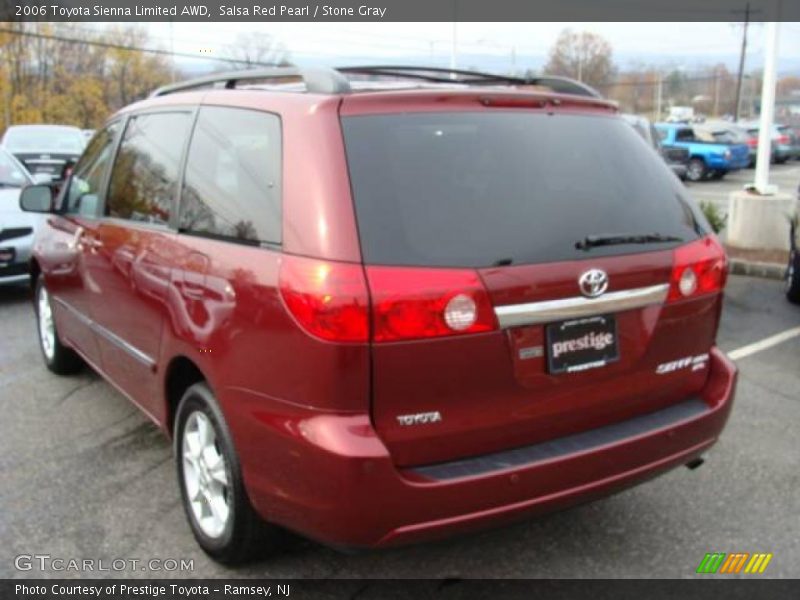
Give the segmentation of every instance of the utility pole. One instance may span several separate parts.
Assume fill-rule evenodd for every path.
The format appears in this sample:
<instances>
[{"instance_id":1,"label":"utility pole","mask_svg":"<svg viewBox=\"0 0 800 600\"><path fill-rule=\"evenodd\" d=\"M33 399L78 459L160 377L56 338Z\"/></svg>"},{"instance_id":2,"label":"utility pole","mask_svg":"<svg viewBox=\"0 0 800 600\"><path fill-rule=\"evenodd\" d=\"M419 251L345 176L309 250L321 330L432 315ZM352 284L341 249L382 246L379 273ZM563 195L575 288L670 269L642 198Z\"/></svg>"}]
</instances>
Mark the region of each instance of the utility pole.
<instances>
[{"instance_id":1,"label":"utility pole","mask_svg":"<svg viewBox=\"0 0 800 600\"><path fill-rule=\"evenodd\" d=\"M734 120L736 123L739 119L740 111L740 101L742 89L742 84L747 42L747 37L750 15L750 5L748 1L745 8L745 14L743 26L743 33L739 64L737 79L737 83L735 99L734 114Z\"/></svg>"}]
</instances>

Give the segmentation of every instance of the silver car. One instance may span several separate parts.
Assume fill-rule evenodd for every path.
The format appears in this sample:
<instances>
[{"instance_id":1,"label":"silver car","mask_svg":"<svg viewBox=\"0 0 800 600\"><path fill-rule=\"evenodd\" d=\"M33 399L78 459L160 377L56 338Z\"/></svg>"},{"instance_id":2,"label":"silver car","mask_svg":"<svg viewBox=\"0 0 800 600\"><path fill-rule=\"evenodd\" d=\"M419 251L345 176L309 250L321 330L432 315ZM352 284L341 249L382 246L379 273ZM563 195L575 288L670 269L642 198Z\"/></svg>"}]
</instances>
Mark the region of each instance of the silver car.
<instances>
[{"instance_id":1,"label":"silver car","mask_svg":"<svg viewBox=\"0 0 800 600\"><path fill-rule=\"evenodd\" d=\"M26 284L29 280L29 261L35 232L45 215L25 212L19 208L19 199L21 188L35 181L16 158L4 149L0 147L0 286L14 284Z\"/></svg>"}]
</instances>

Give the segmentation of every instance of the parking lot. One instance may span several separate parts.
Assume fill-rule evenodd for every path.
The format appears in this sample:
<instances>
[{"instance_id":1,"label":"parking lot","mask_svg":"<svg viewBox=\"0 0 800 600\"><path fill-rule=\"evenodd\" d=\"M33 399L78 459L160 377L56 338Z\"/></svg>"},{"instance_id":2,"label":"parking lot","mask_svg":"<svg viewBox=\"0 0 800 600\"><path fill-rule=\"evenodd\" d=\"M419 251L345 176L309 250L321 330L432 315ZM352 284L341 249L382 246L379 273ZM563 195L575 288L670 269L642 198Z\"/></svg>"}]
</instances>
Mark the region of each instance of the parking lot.
<instances>
[{"instance_id":1,"label":"parking lot","mask_svg":"<svg viewBox=\"0 0 800 600\"><path fill-rule=\"evenodd\" d=\"M753 183L755 175L755 169L744 169L726 175L722 181L706 181L688 184L693 197L699 202L710 202L718 206L726 215L728 210L729 194L734 191L741 190L745 185ZM800 161L790 161L784 164L770 166L770 183L778 185L782 192L794 192L800 183Z\"/></svg>"},{"instance_id":2,"label":"parking lot","mask_svg":"<svg viewBox=\"0 0 800 600\"><path fill-rule=\"evenodd\" d=\"M679 469L641 486L599 502L492 531L436 543L386 551L345 554L293 537L284 553L232 572L208 560L193 540L180 505L169 443L134 406L91 371L61 379L44 370L36 343L34 320L26 289L0 289L0 435L4 441L0 461L0 540L0 577L76 576L80 573L14 570L14 557L20 554L44 554L62 558L127 559L173 558L194 560L194 572L121 571L118 575L132 577L198 576L367 578L372 577L643 577L691 577L706 552L768 552L774 555L765 576L800 577L800 450L797 431L800 413L800 335L738 360L741 371L737 399L730 423L704 466L694 471ZM785 301L781 282L731 276L718 343L729 353L800 325L800 308ZM753 179L752 169L728 176L724 181L692 185L695 198L725 204L728 192ZM795 189L800 178L800 161L774 169L774 180L786 189ZM381 498L375 498L375 510L381 510Z\"/></svg>"}]
</instances>

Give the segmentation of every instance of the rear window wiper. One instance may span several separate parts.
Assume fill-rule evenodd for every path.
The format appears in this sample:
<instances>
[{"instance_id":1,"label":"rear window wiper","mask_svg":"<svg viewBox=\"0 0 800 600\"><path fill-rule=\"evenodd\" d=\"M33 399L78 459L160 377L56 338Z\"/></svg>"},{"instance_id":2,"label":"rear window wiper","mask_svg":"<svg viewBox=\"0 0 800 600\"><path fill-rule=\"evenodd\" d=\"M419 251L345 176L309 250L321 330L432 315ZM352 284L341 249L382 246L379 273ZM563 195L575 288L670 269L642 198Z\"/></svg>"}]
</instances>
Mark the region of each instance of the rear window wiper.
<instances>
[{"instance_id":1,"label":"rear window wiper","mask_svg":"<svg viewBox=\"0 0 800 600\"><path fill-rule=\"evenodd\" d=\"M680 242L684 240L676 236L665 235L657 233L651 233L649 234L622 234L600 235L590 235L575 243L576 248L582 250L588 250L594 247L630 244L643 244L673 242Z\"/></svg>"}]
</instances>

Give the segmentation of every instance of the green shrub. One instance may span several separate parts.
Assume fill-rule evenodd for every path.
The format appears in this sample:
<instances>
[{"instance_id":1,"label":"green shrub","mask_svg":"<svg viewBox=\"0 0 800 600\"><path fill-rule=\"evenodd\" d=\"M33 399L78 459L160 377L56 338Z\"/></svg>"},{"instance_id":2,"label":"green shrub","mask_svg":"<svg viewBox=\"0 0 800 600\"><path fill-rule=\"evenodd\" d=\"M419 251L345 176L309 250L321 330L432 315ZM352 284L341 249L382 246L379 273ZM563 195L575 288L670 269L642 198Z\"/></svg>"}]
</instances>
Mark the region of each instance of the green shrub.
<instances>
[{"instance_id":1,"label":"green shrub","mask_svg":"<svg viewBox=\"0 0 800 600\"><path fill-rule=\"evenodd\" d=\"M727 215L723 215L716 204L708 202L701 202L700 207L712 228L713 232L718 234L725 226L727 218Z\"/></svg>"}]
</instances>

